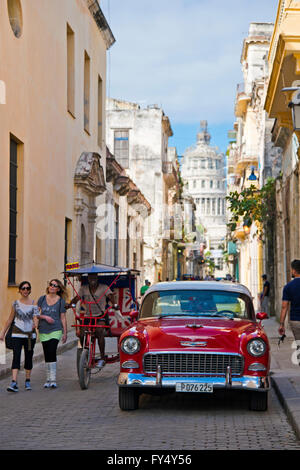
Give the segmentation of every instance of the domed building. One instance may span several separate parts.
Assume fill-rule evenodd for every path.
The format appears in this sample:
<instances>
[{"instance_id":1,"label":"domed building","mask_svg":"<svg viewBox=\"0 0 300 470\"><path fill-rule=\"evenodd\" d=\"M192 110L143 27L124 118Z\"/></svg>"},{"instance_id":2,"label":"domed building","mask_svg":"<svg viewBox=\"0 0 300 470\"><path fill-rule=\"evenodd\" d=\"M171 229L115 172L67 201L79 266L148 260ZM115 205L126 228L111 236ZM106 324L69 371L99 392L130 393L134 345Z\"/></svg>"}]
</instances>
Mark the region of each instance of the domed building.
<instances>
[{"instance_id":1,"label":"domed building","mask_svg":"<svg viewBox=\"0 0 300 470\"><path fill-rule=\"evenodd\" d=\"M201 259L205 252L210 252L208 255L215 265L214 277L224 277L226 273L223 261L223 252L226 234L226 185L225 162L224 156L217 148L210 145L211 136L208 131L207 126L207 121L201 121L201 129L197 136L197 144L187 149L183 155L181 173L184 181L190 194L193 198L196 204L196 226L198 234L196 243L200 246L195 246L195 251L197 255ZM205 242L205 251L203 248Z\"/></svg>"}]
</instances>

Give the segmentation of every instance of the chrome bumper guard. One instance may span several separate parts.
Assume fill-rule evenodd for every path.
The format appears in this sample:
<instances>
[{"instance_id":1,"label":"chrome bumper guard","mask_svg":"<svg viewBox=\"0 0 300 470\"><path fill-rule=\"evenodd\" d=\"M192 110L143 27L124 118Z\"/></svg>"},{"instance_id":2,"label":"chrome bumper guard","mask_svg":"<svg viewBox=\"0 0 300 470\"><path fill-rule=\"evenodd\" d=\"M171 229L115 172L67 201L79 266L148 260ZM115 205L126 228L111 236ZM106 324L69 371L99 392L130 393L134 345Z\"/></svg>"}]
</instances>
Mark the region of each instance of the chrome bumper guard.
<instances>
[{"instance_id":1,"label":"chrome bumper guard","mask_svg":"<svg viewBox=\"0 0 300 470\"><path fill-rule=\"evenodd\" d=\"M156 376L147 376L143 374L133 373L120 373L117 382L120 387L152 388L150 389L168 388L175 389L177 383L212 384L214 389L234 389L247 390L266 391L270 389L270 381L268 376L264 377L246 376L232 377L230 368L227 368L226 376L214 376L210 377L206 376L183 376L163 376L160 366L158 368Z\"/></svg>"}]
</instances>

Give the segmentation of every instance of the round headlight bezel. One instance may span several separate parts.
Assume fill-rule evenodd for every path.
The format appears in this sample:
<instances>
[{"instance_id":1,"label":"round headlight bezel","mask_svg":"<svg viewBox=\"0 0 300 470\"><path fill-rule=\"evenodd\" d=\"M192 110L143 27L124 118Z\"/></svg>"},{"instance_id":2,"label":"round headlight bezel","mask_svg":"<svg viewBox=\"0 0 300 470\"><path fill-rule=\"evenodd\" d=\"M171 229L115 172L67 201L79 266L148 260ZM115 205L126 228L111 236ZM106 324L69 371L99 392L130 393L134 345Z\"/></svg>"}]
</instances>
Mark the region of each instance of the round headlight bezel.
<instances>
[{"instance_id":1,"label":"round headlight bezel","mask_svg":"<svg viewBox=\"0 0 300 470\"><path fill-rule=\"evenodd\" d=\"M267 346L265 342L262 338L254 338L249 341L247 345L247 350L249 354L253 357L259 357L264 356L267 350ZM263 348L259 350L257 350L256 353L253 349L253 348L256 343L257 346L258 342Z\"/></svg>"},{"instance_id":2,"label":"round headlight bezel","mask_svg":"<svg viewBox=\"0 0 300 470\"><path fill-rule=\"evenodd\" d=\"M121 345L121 349L124 353L129 355L133 355L139 352L141 347L141 344L139 339L135 336L127 336L127 337L123 339ZM133 341L136 345L136 347L133 351L132 347L131 349L126 348L126 344L130 341L132 342Z\"/></svg>"}]
</instances>

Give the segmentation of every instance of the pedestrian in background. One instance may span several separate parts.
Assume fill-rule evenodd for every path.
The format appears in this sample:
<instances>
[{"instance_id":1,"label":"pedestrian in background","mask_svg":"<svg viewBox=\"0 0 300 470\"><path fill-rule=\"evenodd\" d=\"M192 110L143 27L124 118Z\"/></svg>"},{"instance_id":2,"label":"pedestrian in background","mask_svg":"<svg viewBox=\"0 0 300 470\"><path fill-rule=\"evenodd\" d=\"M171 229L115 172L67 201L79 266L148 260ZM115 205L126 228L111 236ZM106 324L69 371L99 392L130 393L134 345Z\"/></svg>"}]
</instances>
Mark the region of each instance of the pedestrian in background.
<instances>
[{"instance_id":1,"label":"pedestrian in background","mask_svg":"<svg viewBox=\"0 0 300 470\"><path fill-rule=\"evenodd\" d=\"M57 364L57 348L61 337L64 344L67 339L67 327L65 303L66 295L66 289L59 279L52 279L49 284L46 290L46 295L41 296L38 300L38 305L40 309L39 324L39 337L43 347L46 369L46 381L43 388L56 388L57 386L56 380Z\"/></svg>"},{"instance_id":2,"label":"pedestrian in background","mask_svg":"<svg viewBox=\"0 0 300 470\"><path fill-rule=\"evenodd\" d=\"M264 283L263 286L263 292L261 293L260 300L261 307L262 311L267 313L269 317L270 303L269 305L270 291L270 283L267 279L267 275L265 273L262 277Z\"/></svg>"},{"instance_id":3,"label":"pedestrian in background","mask_svg":"<svg viewBox=\"0 0 300 470\"><path fill-rule=\"evenodd\" d=\"M293 280L286 284L283 289L282 299L282 303L280 319L279 333L281 336L285 334L285 320L288 313L290 311L289 323L296 342L300 341L300 260L294 260L291 264L291 271Z\"/></svg>"},{"instance_id":4,"label":"pedestrian in background","mask_svg":"<svg viewBox=\"0 0 300 470\"><path fill-rule=\"evenodd\" d=\"M151 284L150 281L146 280L145 279L145 284L141 287L140 292L141 298L149 288Z\"/></svg>"},{"instance_id":5,"label":"pedestrian in background","mask_svg":"<svg viewBox=\"0 0 300 470\"><path fill-rule=\"evenodd\" d=\"M12 347L13 351L12 370L12 379L11 383L7 389L10 392L18 392L19 389L17 380L20 367L22 350L24 347L24 353L25 359L24 363L25 375L25 390L31 390L31 382L30 384L31 373L33 366L33 355L36 338L36 334L35 329L38 324L38 320L39 310L35 302L30 298L31 290L31 284L27 281L22 281L19 286L19 290L20 298L13 302L10 315L0 334L0 340L4 340L7 332L13 322L12 335Z\"/></svg>"}]
</instances>

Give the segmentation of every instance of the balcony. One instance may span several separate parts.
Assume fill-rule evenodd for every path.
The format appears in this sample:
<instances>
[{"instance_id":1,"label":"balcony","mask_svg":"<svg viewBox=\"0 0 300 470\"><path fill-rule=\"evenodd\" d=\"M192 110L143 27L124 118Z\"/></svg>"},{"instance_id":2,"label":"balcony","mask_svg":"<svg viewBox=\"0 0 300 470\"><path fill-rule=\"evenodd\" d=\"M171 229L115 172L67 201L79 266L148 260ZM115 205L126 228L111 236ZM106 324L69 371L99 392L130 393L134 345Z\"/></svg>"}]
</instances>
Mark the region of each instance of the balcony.
<instances>
[{"instance_id":1,"label":"balcony","mask_svg":"<svg viewBox=\"0 0 300 470\"><path fill-rule=\"evenodd\" d=\"M251 147L245 144L242 145L242 146L238 148L235 154L235 169L236 174L241 174L244 170L246 168L249 166L258 166L259 154L259 150L257 146L255 146Z\"/></svg>"},{"instance_id":2,"label":"balcony","mask_svg":"<svg viewBox=\"0 0 300 470\"><path fill-rule=\"evenodd\" d=\"M236 99L235 104L235 113L236 117L243 117L246 111L251 98L245 91L243 82L242 84L237 85Z\"/></svg>"},{"instance_id":3,"label":"balcony","mask_svg":"<svg viewBox=\"0 0 300 470\"><path fill-rule=\"evenodd\" d=\"M167 162L162 162L162 172L164 176L164 179L168 187L171 188L177 184L178 180L177 171L174 166L174 163L171 161L165 161Z\"/></svg>"},{"instance_id":4,"label":"balcony","mask_svg":"<svg viewBox=\"0 0 300 470\"><path fill-rule=\"evenodd\" d=\"M228 174L231 174L235 172L235 162L236 156L234 151L231 151L227 157L227 162Z\"/></svg>"}]
</instances>

